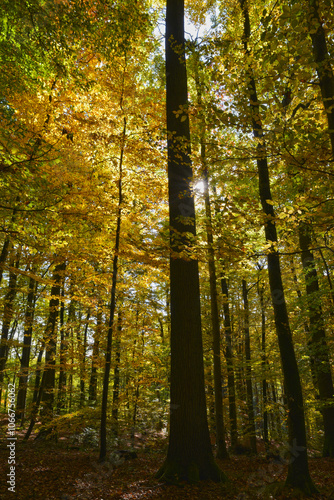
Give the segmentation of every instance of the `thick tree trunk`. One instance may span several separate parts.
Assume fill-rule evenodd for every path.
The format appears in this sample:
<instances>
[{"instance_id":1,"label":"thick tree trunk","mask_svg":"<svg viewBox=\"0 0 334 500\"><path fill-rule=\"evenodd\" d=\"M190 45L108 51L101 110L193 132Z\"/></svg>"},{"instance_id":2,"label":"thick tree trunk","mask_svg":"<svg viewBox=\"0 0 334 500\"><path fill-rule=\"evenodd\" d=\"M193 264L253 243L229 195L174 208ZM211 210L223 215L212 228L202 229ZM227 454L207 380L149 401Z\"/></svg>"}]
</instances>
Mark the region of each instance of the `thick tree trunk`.
<instances>
[{"instance_id":1,"label":"thick tree trunk","mask_svg":"<svg viewBox=\"0 0 334 500\"><path fill-rule=\"evenodd\" d=\"M252 453L257 454L256 434L255 423L253 400L252 372L251 367L251 354L250 341L249 318L249 312L248 291L246 282L243 278L242 283L242 289L244 308L244 334L246 366L246 394L248 418L247 432L247 436L249 437L250 446Z\"/></svg>"},{"instance_id":2,"label":"thick tree trunk","mask_svg":"<svg viewBox=\"0 0 334 500\"><path fill-rule=\"evenodd\" d=\"M299 238L300 248L302 252L302 262L305 275L306 287L306 291L308 302L308 310L310 329L310 338L308 344L315 377L317 382L321 406L320 410L323 416L324 428L324 441L323 456L329 456L334 458L334 393L332 376L323 317L319 294L319 288L317 272L313 254L310 249L311 245L310 226L305 223L300 223L299 228Z\"/></svg>"},{"instance_id":3,"label":"thick tree trunk","mask_svg":"<svg viewBox=\"0 0 334 500\"><path fill-rule=\"evenodd\" d=\"M198 267L192 248L196 233L194 199L191 187L192 169L189 155L190 145L189 119L187 115L187 79L184 49L184 0L167 0L166 36L167 117L169 201L171 253L170 266L171 309L171 405L169 443L167 459L156 476L167 481L174 481L180 478L193 481L203 478L219 480L224 477L213 459L207 419L205 393Z\"/></svg>"},{"instance_id":4,"label":"thick tree trunk","mask_svg":"<svg viewBox=\"0 0 334 500\"><path fill-rule=\"evenodd\" d=\"M31 345L34 315L36 294L37 288L37 284L34 278L30 276L29 282L29 286L27 298L27 304L25 314L24 338L22 351L18 390L17 396L16 415L16 419L21 420L21 424L23 427L26 401L27 385L29 369Z\"/></svg>"},{"instance_id":5,"label":"thick tree trunk","mask_svg":"<svg viewBox=\"0 0 334 500\"><path fill-rule=\"evenodd\" d=\"M293 344L283 286L280 265L280 261L277 246L278 241L275 223L275 215L273 207L268 166L264 136L255 81L249 60L250 54L248 43L250 36L250 20L246 0L239 0L244 18L244 46L246 61L246 67L245 72L248 85L249 103L252 116L252 122L253 134L257 141L257 162L259 182L259 191L262 208L265 216L265 233L266 241L271 245L268 252L268 271L270 288L274 313L275 323L281 357L288 408L289 444L291 449L292 457L289 463L286 485L299 488L307 494L314 493L316 489L309 475L306 435L302 390L298 367Z\"/></svg>"}]
</instances>

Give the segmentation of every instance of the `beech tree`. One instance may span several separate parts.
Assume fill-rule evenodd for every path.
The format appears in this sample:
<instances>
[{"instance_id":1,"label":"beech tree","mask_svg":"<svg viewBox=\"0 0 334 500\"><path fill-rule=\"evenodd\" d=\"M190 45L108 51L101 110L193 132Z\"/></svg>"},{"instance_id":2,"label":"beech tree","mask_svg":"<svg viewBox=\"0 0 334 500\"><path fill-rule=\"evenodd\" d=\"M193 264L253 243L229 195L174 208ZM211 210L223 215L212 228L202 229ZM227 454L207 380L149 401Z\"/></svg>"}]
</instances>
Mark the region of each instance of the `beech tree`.
<instances>
[{"instance_id":1,"label":"beech tree","mask_svg":"<svg viewBox=\"0 0 334 500\"><path fill-rule=\"evenodd\" d=\"M193 481L208 478L218 480L224 477L214 461L211 446L207 421L204 382L203 351L202 344L198 263L191 251L196 237L194 197L191 186L192 176L190 153L190 141L184 35L184 0L168 0L166 16L166 63L168 167L171 258L170 262L171 326L171 393L169 443L166 461L156 476L169 481L179 478Z\"/></svg>"}]
</instances>

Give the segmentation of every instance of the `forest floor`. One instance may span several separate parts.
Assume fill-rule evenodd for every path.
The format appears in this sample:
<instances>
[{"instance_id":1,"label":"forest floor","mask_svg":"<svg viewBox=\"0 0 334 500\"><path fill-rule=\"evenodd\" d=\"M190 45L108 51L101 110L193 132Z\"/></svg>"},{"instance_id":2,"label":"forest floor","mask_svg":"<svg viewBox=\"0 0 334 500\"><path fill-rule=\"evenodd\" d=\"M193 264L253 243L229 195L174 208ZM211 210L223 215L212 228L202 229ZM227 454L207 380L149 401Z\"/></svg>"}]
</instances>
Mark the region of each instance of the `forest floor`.
<instances>
[{"instance_id":1,"label":"forest floor","mask_svg":"<svg viewBox=\"0 0 334 500\"><path fill-rule=\"evenodd\" d=\"M166 439L152 439L152 436L141 436L135 444L137 458L132 458L116 465L109 462L102 464L98 463L98 450L75 447L65 440L51 441L33 441L23 443L17 439L15 453L15 493L9 492L7 483L9 470L8 460L9 449L5 440L0 441L0 500L69 500L73 499L90 500L120 500L143 499L170 500L201 499L206 500L223 498L228 499L249 499L264 498L279 499L296 498L296 493L278 493L275 487L285 479L287 466L275 461L269 461L261 452L258 457L231 456L229 460L217 461L228 477L228 483L219 484L209 481L203 481L195 485L184 484L178 485L167 485L156 480L154 476L162 463L166 454ZM310 459L310 469L312 477L321 494L313 497L334 499L334 459L315 457Z\"/></svg>"}]
</instances>

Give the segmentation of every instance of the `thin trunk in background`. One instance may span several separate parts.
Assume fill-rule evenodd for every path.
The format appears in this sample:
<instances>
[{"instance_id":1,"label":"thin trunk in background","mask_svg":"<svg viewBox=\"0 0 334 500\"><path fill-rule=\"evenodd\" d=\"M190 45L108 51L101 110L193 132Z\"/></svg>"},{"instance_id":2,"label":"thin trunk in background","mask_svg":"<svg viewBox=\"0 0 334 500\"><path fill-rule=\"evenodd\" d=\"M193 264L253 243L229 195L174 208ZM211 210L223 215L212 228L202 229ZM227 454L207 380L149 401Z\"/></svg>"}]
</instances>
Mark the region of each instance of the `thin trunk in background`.
<instances>
[{"instance_id":1,"label":"thin trunk in background","mask_svg":"<svg viewBox=\"0 0 334 500\"><path fill-rule=\"evenodd\" d=\"M252 453L257 454L256 434L253 395L252 377L251 356L250 340L249 317L249 307L247 283L243 278L242 283L242 289L244 309L244 333L245 353L246 367L245 371L246 377L246 389L247 411L248 415L247 436L249 438L250 448Z\"/></svg>"},{"instance_id":2,"label":"thin trunk in background","mask_svg":"<svg viewBox=\"0 0 334 500\"><path fill-rule=\"evenodd\" d=\"M82 353L80 363L80 400L79 405L80 407L84 406L85 400L85 389L86 367L86 360L87 342L87 338L88 330L90 315L90 308L87 312L87 314L85 322L84 334L83 345Z\"/></svg>"},{"instance_id":3,"label":"thin trunk in background","mask_svg":"<svg viewBox=\"0 0 334 500\"><path fill-rule=\"evenodd\" d=\"M29 283L24 323L24 335L22 351L22 355L20 361L20 369L16 409L16 419L21 421L21 425L23 427L26 402L27 387L29 370L32 335L34 317L37 287L37 283L32 276L29 279ZM35 272L33 268L31 272Z\"/></svg>"},{"instance_id":4,"label":"thin trunk in background","mask_svg":"<svg viewBox=\"0 0 334 500\"><path fill-rule=\"evenodd\" d=\"M332 155L334 158L334 76L331 64L331 57L328 51L325 30L322 21L322 17L319 11L319 0L309 0L309 10L308 14L309 32L312 40L313 58L314 56L315 67L318 77L322 99L328 124L328 131L331 144Z\"/></svg>"},{"instance_id":5,"label":"thin trunk in background","mask_svg":"<svg viewBox=\"0 0 334 500\"><path fill-rule=\"evenodd\" d=\"M268 363L266 351L266 315L264 297L264 286L258 283L258 293L260 302L261 320L261 358L262 382L262 390L263 412L263 437L265 445L266 451L270 450L269 449L268 418L268 412L267 408L268 402L268 384L266 376L267 367Z\"/></svg>"},{"instance_id":6,"label":"thin trunk in background","mask_svg":"<svg viewBox=\"0 0 334 500\"><path fill-rule=\"evenodd\" d=\"M101 337L102 323L102 312L103 304L101 299L99 297L98 301L96 317L96 324L94 332L94 338L92 354L90 383L89 384L89 394L88 396L89 400L89 404L96 404L97 400L97 370L99 363L99 346Z\"/></svg>"},{"instance_id":7,"label":"thin trunk in background","mask_svg":"<svg viewBox=\"0 0 334 500\"><path fill-rule=\"evenodd\" d=\"M59 356L59 364L60 362L59 371L58 385L57 404L57 413L60 413L61 410L65 408L66 390L66 373L67 351L67 343L65 339L65 323L64 319L65 313L65 307L64 296L65 294L64 287L63 285L61 292L60 319L59 320L60 339Z\"/></svg>"},{"instance_id":8,"label":"thin trunk in background","mask_svg":"<svg viewBox=\"0 0 334 500\"><path fill-rule=\"evenodd\" d=\"M303 397L301 384L297 362L295 354L283 286L279 254L277 250L278 239L275 222L275 216L272 199L266 147L259 103L257 93L255 80L251 64L252 55L248 45L251 32L248 8L246 0L240 0L240 6L243 14L244 34L243 39L245 58L245 74L251 115L253 134L257 142L257 163L259 183L259 191L262 208L265 218L265 234L266 240L270 245L267 256L269 280L276 328L281 358L288 409L289 444L294 454L294 459L289 462L286 486L297 487L307 494L311 494L317 491L312 481L309 473Z\"/></svg>"},{"instance_id":9,"label":"thin trunk in background","mask_svg":"<svg viewBox=\"0 0 334 500\"><path fill-rule=\"evenodd\" d=\"M100 462L105 462L107 450L107 409L108 399L109 379L111 367L111 361L112 339L114 324L116 301L116 290L118 274L118 262L120 242L122 207L122 189L123 167L123 160L126 138L126 129L127 125L126 118L124 115L123 122L123 130L121 140L121 147L119 163L118 194L118 198L116 230L114 252L112 271L112 284L110 302L110 312L107 339L107 345L105 361L105 367L103 383L101 412L100 435L100 453L99 458ZM124 67L122 95L121 96L120 107L123 112L123 100L125 71Z\"/></svg>"},{"instance_id":10,"label":"thin trunk in background","mask_svg":"<svg viewBox=\"0 0 334 500\"><path fill-rule=\"evenodd\" d=\"M237 411L236 413L236 391L235 386L234 365L232 345L232 333L230 311L229 304L228 285L226 277L222 276L220 280L223 299L224 324L225 338L225 354L227 369L228 388L229 400L229 415L231 430L231 448L233 449L237 446L238 442Z\"/></svg>"},{"instance_id":11,"label":"thin trunk in background","mask_svg":"<svg viewBox=\"0 0 334 500\"><path fill-rule=\"evenodd\" d=\"M118 425L119 403L119 398L120 376L120 371L121 349L121 343L122 321L122 312L121 307L118 312L117 324L117 328L115 342L115 356L114 379L113 389L112 412L112 423L113 433L117 438L118 434Z\"/></svg>"},{"instance_id":12,"label":"thin trunk in background","mask_svg":"<svg viewBox=\"0 0 334 500\"><path fill-rule=\"evenodd\" d=\"M329 356L329 350L327 345L323 314L319 294L319 288L318 277L313 254L311 250L311 245L310 224L299 223L299 242L302 253L302 263L305 275L306 289L310 330L310 335L308 346L318 388L320 400L320 410L323 416L324 430L324 438L323 457L334 457L334 392L330 361Z\"/></svg>"},{"instance_id":13,"label":"thin trunk in background","mask_svg":"<svg viewBox=\"0 0 334 500\"><path fill-rule=\"evenodd\" d=\"M206 158L206 129L205 118L200 110L200 128L201 126L200 138L200 151L201 167L204 190L204 195L206 219L205 223L206 227L206 234L208 246L208 264L210 288L211 323L212 327L213 347L214 390L215 398L215 413L217 458L222 459L228 456L225 439L225 429L223 415L223 402L222 379L221 356L220 333L220 318L218 304L218 299L216 269L215 258L212 221L209 186L208 170ZM202 85L199 68L200 63L198 54L194 52L193 56L195 60L195 79L197 95L197 105L201 111L203 106L202 97Z\"/></svg>"},{"instance_id":14,"label":"thin trunk in background","mask_svg":"<svg viewBox=\"0 0 334 500\"><path fill-rule=\"evenodd\" d=\"M57 325L59 314L59 308L61 293L61 289L64 278L64 274L66 267L66 262L61 262L55 266L53 273L52 280L53 284L51 288L51 297L49 303L49 313L44 336L45 344L45 366L43 375L44 379L44 384L42 397L43 405L43 421L46 421L51 418L53 413L55 384L56 345L57 341Z\"/></svg>"},{"instance_id":15,"label":"thin trunk in background","mask_svg":"<svg viewBox=\"0 0 334 500\"><path fill-rule=\"evenodd\" d=\"M12 253L10 263L9 279L7 292L4 298L4 304L2 320L2 330L0 346L0 402L5 369L9 352L9 335L10 327L14 314L14 303L17 293L17 275L16 271L19 267L21 252L20 248L15 255L14 249L12 249Z\"/></svg>"}]
</instances>

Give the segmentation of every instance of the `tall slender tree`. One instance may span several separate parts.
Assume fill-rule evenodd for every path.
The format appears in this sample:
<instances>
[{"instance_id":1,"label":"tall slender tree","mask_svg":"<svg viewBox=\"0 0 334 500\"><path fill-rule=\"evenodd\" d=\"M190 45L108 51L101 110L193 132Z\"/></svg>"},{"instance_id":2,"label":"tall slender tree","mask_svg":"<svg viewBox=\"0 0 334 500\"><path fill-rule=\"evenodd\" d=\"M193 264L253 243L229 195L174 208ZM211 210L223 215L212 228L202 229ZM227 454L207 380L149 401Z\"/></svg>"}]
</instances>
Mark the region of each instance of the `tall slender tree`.
<instances>
[{"instance_id":1,"label":"tall slender tree","mask_svg":"<svg viewBox=\"0 0 334 500\"><path fill-rule=\"evenodd\" d=\"M249 305L248 294L249 290L247 286L246 280L242 279L242 290L244 309L244 320L245 350L246 370L245 368L246 376L246 397L247 401L248 423L248 434L250 442L250 448L253 453L257 453L256 433L255 424L255 419L253 397L252 372L251 361L250 335L249 320Z\"/></svg>"},{"instance_id":2,"label":"tall slender tree","mask_svg":"<svg viewBox=\"0 0 334 500\"><path fill-rule=\"evenodd\" d=\"M299 241L302 254L302 262L305 275L307 300L308 301L309 333L308 345L310 350L311 365L313 369L313 374L318 388L321 405L320 410L323 416L324 428L324 439L323 456L327 456L334 457L334 397L333 382L329 357L329 351L327 343L323 314L319 294L319 287L318 276L313 253L311 250L311 244L310 225L301 223L299 226Z\"/></svg>"},{"instance_id":3,"label":"tall slender tree","mask_svg":"<svg viewBox=\"0 0 334 500\"><path fill-rule=\"evenodd\" d=\"M223 396L222 385L220 323L220 317L218 303L217 278L213 234L211 207L209 185L209 175L206 154L206 129L205 116L202 112L203 106L202 91L203 93L203 82L201 78L199 54L195 50L193 54L194 62L194 70L197 98L197 104L199 109L200 125L200 157L204 191L205 212L206 218L205 222L208 248L208 264L210 288L210 297L211 317L213 344L213 357L215 408L216 438L217 450L217 458L225 458L228 456L225 439L225 428L223 416Z\"/></svg>"},{"instance_id":4,"label":"tall slender tree","mask_svg":"<svg viewBox=\"0 0 334 500\"><path fill-rule=\"evenodd\" d=\"M243 39L245 62L245 73L252 124L253 134L257 142L256 151L260 201L265 218L265 238L270 246L267 256L269 281L276 328L281 358L288 409L289 444L294 455L289 462L288 475L286 481L286 485L299 488L308 494L312 494L316 489L309 475L305 422L302 388L294 349L282 279L279 254L277 248L278 239L275 221L275 214L273 206L266 148L264 132L257 92L256 83L251 64L252 55L249 45L251 30L247 0L240 0L240 5L243 17Z\"/></svg>"}]
</instances>

